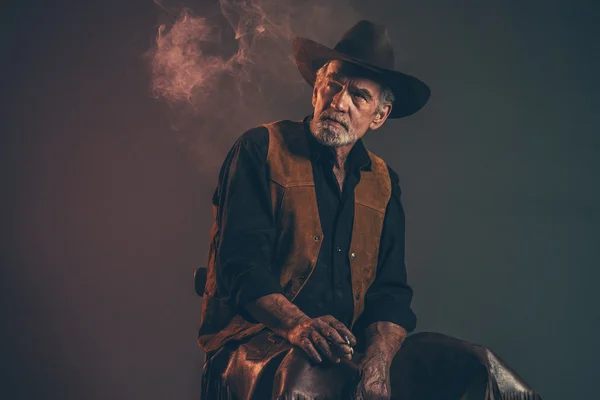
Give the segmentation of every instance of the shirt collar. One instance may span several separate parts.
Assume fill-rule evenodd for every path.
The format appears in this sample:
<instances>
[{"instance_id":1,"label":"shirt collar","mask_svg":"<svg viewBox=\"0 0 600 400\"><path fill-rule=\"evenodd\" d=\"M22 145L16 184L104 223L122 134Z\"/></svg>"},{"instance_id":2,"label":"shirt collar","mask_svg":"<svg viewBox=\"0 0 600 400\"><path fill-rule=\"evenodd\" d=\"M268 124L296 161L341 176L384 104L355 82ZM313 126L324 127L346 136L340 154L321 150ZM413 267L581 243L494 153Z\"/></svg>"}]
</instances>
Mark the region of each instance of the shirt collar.
<instances>
[{"instance_id":1,"label":"shirt collar","mask_svg":"<svg viewBox=\"0 0 600 400\"><path fill-rule=\"evenodd\" d=\"M316 162L320 160L329 160L333 161L334 155L332 149L318 142L314 137L310 130L310 122L312 118L312 114L303 119L305 128L305 132L308 138L309 145L312 161ZM372 161L362 140L363 139L359 139L352 148L348 156L349 167L353 170L371 170Z\"/></svg>"}]
</instances>

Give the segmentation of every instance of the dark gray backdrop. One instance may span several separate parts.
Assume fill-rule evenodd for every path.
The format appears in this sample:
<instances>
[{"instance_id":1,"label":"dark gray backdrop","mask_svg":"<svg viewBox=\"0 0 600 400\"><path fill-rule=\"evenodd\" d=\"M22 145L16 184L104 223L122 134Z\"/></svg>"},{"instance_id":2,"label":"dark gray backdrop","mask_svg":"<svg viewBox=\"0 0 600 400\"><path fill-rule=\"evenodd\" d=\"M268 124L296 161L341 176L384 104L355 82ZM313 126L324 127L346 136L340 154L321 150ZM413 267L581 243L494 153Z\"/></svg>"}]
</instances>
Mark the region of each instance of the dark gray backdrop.
<instances>
[{"instance_id":1,"label":"dark gray backdrop","mask_svg":"<svg viewBox=\"0 0 600 400\"><path fill-rule=\"evenodd\" d=\"M196 399L202 353L194 346L200 302L192 290L192 270L204 263L211 215L209 205L218 165L235 136L267 117L299 119L310 110L309 91L300 89L291 101L289 92L272 90L258 112L229 109L225 100L216 104L230 122L224 134L212 122L189 120L184 130L173 132L174 114L165 102L151 98L147 51L152 45L160 12L151 0L69 2L23 1L2 11L2 224L2 383L0 397L10 399ZM370 149L385 158L401 176L407 219L407 265L415 293L414 307L419 317L419 330L443 332L492 347L549 400L597 398L599 312L598 273L600 139L598 135L599 8L594 1L390 1L358 1L344 18L364 17L387 25L403 69L424 79L434 90L430 104L415 117L391 122L365 140ZM331 35L323 39L332 46L346 27L333 17Z\"/></svg>"}]
</instances>

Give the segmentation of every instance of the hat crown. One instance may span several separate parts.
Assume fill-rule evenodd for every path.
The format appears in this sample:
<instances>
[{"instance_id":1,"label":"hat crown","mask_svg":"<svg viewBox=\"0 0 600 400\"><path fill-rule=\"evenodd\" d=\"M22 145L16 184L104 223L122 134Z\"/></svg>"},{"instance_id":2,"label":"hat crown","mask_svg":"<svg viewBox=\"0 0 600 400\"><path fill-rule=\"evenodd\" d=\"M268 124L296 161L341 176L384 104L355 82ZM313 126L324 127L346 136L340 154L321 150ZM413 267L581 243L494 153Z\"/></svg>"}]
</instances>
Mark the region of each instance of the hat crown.
<instances>
[{"instance_id":1,"label":"hat crown","mask_svg":"<svg viewBox=\"0 0 600 400\"><path fill-rule=\"evenodd\" d=\"M349 29L333 49L306 38L298 37L294 38L294 54L297 66L304 79L312 86L316 84L318 70L327 62L331 60L339 60L357 65L378 74L378 80L386 85L397 96L389 118L402 118L413 114L422 108L427 102L430 96L430 89L424 82L410 75L394 70L394 53L387 30L384 26L363 19Z\"/></svg>"},{"instance_id":2,"label":"hat crown","mask_svg":"<svg viewBox=\"0 0 600 400\"><path fill-rule=\"evenodd\" d=\"M363 19L348 30L334 48L337 51L351 57L356 58L381 68L390 69L394 69L394 56L393 49L386 27Z\"/></svg>"}]
</instances>

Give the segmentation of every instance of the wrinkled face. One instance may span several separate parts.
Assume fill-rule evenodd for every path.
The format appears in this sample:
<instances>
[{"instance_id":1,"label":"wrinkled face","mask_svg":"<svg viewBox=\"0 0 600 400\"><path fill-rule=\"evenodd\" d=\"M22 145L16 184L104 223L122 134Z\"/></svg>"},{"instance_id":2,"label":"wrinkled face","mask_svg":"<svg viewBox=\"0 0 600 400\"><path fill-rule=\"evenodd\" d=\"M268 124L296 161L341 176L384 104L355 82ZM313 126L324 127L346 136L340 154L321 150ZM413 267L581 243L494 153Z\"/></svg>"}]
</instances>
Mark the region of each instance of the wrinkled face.
<instances>
[{"instance_id":1,"label":"wrinkled face","mask_svg":"<svg viewBox=\"0 0 600 400\"><path fill-rule=\"evenodd\" d=\"M377 82L365 76L365 71L351 63L335 60L328 65L323 78L316 82L313 91L312 104L314 108L313 118L310 124L311 131L317 140L323 144L332 147L341 147L351 145L361 138L369 129L373 130L379 128L387 118L391 110L391 105L379 107L379 97L382 89Z\"/></svg>"}]
</instances>

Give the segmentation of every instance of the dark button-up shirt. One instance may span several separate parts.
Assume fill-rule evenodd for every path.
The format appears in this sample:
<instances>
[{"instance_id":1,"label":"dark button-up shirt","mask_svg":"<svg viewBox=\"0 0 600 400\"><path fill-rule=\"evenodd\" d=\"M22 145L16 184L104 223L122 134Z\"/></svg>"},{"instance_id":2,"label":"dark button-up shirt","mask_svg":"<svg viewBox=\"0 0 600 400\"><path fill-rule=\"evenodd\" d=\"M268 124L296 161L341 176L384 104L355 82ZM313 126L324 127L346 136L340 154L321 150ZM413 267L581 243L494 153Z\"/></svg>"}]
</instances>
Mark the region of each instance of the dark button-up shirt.
<instances>
[{"instance_id":1,"label":"dark button-up shirt","mask_svg":"<svg viewBox=\"0 0 600 400\"><path fill-rule=\"evenodd\" d=\"M266 295L274 293L283 293L278 277L274 274L271 261L275 240L275 227L273 218L266 160L270 136L266 128L258 127L248 131L239 138L228 154L220 172L218 185L212 200L218 208L217 222L220 230L220 241L217 256L220 295L229 298L230 303L241 313L250 319L244 308L246 304ZM323 239L314 271L293 302L309 317L332 315L349 327L353 314L353 306L350 265L348 257L354 216L354 190L360 179L360 170L371 168L371 160L361 139L354 145L348 156L349 169L341 191L333 172L334 154L329 148L318 143L309 131L307 118L305 122L305 129L310 146L311 161ZM388 167L392 181L392 194L386 210L381 238L376 278L366 294L365 307L359 325L367 327L371 322L388 321L400 325L410 332L416 327L416 317L411 308L412 290L408 285L404 261L405 245L405 217L401 202L398 175Z\"/></svg>"}]
</instances>

